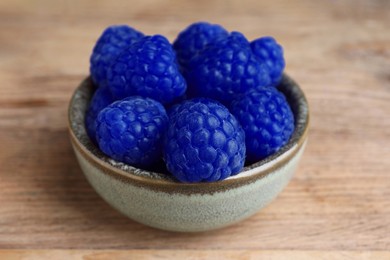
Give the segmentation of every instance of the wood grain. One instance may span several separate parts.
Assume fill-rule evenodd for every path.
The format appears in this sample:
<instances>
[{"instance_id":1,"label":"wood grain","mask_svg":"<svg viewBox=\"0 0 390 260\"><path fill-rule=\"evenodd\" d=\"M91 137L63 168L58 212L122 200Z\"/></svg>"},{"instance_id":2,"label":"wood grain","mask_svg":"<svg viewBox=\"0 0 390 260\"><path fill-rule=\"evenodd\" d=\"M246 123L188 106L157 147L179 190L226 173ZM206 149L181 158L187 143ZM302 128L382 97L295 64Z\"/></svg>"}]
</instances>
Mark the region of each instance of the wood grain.
<instances>
[{"instance_id":1,"label":"wood grain","mask_svg":"<svg viewBox=\"0 0 390 260\"><path fill-rule=\"evenodd\" d=\"M66 260L70 259L91 260L101 260L105 259L128 260L130 255L132 259L142 260L153 259L181 260L183 259L194 260L198 259L207 260L252 260L265 259L270 260L285 259L287 255L290 259L308 260L310 259L323 260L335 260L348 259L371 260L390 259L390 253L382 251L367 252L353 251L332 251L328 252L316 251L271 251L249 250L226 250L222 251L208 250L199 251L195 250L0 250L0 258L12 260L17 259L30 260L47 259Z\"/></svg>"},{"instance_id":2,"label":"wood grain","mask_svg":"<svg viewBox=\"0 0 390 260\"><path fill-rule=\"evenodd\" d=\"M259 259L265 249L269 260L284 255L292 255L299 259L338 258L389 258L390 242L390 51L390 2L385 0L365 1L312 1L308 0L246 1L164 1L160 0L128 1L40 1L2 0L0 6L0 249L143 249L147 251L127 251L139 255L150 253L164 258L166 253L181 249L193 250L194 259L220 255L227 259ZM88 74L88 61L92 46L103 28L110 24L127 23L149 34L161 33L173 40L176 34L190 22L204 20L223 24L228 30L240 30L251 39L263 35L274 35L284 46L288 65L287 72L301 84L309 100L312 120L308 145L297 173L291 183L275 202L251 218L225 229L197 234L183 234L160 231L133 222L111 208L93 191L82 174L71 149L66 129L67 104L74 88ZM74 251L31 251L31 259L38 259L40 254L71 256ZM0 259L22 257L27 251L0 251ZM74 257L90 259L89 252L77 251ZM120 257L123 251L112 251Z\"/></svg>"}]
</instances>

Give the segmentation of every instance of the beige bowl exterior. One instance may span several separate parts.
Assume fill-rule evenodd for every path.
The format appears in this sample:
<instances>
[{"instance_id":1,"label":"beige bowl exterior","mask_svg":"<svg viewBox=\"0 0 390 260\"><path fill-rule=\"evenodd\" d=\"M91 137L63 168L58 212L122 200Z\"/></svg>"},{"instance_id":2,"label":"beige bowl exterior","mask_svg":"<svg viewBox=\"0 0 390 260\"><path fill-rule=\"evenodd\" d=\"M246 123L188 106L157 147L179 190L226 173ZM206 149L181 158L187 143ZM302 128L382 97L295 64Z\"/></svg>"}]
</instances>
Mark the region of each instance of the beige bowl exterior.
<instances>
[{"instance_id":1,"label":"beige bowl exterior","mask_svg":"<svg viewBox=\"0 0 390 260\"><path fill-rule=\"evenodd\" d=\"M71 141L77 158L84 174L97 193L116 209L132 219L146 225L165 230L187 232L203 231L220 228L237 222L254 214L273 200L283 189L287 185L294 173L307 141L308 117L308 109L306 100L300 88L285 75L279 88L287 97L293 109L296 120L296 129L289 143L276 154L251 166L245 167L241 173L219 182L188 184L178 183L165 174L155 173L145 171L113 161L102 154L92 143L85 132L84 121L84 115L90 98L93 92L92 84L89 79L85 80L76 91L71 100L69 110L69 120Z\"/></svg>"}]
</instances>

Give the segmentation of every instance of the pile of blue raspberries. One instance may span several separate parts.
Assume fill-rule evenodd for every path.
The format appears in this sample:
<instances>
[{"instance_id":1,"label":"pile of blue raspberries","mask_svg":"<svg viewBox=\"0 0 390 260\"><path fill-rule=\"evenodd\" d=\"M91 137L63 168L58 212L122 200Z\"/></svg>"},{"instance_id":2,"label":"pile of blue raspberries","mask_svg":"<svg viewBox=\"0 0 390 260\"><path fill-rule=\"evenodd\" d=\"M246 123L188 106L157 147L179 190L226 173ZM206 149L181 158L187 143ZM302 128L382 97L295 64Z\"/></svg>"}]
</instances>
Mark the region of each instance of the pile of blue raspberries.
<instances>
[{"instance_id":1,"label":"pile of blue raspberries","mask_svg":"<svg viewBox=\"0 0 390 260\"><path fill-rule=\"evenodd\" d=\"M90 137L106 155L118 161L143 169L150 169L164 161L167 170L179 181L188 183L218 181L239 173L246 164L254 163L274 153L287 143L294 129L294 119L291 109L284 96L277 88L285 66L282 47L271 37L264 37L249 41L240 32L229 32L221 26L200 21L191 25L181 32L172 44L162 35L146 36L142 33L126 25L110 26L102 34L95 45L90 60L90 75L96 90L90 102L86 117L86 128Z\"/></svg>"}]
</instances>

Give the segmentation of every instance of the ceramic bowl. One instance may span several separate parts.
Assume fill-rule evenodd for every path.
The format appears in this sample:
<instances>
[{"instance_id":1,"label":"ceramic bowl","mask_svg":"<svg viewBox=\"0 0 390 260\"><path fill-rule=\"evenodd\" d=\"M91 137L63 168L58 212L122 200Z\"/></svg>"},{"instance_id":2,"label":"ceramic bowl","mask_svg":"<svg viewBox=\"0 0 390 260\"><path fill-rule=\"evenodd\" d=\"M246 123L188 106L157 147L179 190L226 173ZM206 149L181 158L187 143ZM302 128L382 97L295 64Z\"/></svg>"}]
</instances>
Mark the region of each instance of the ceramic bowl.
<instances>
[{"instance_id":1,"label":"ceramic bowl","mask_svg":"<svg viewBox=\"0 0 390 260\"><path fill-rule=\"evenodd\" d=\"M113 207L130 218L146 225L165 230L188 232L202 231L220 228L235 223L252 215L276 198L292 177L306 144L309 119L307 101L302 91L296 83L284 74L282 81L278 87L285 95L292 108L295 117L296 125L295 130L289 142L275 154L265 159L244 168L241 173L218 182L187 184L177 182L166 174L138 169L113 160L101 153L88 137L85 129L84 120L86 110L94 90L93 85L88 77L76 90L70 102L69 109L69 124L70 138L77 158L84 174L97 193Z\"/></svg>"}]
</instances>

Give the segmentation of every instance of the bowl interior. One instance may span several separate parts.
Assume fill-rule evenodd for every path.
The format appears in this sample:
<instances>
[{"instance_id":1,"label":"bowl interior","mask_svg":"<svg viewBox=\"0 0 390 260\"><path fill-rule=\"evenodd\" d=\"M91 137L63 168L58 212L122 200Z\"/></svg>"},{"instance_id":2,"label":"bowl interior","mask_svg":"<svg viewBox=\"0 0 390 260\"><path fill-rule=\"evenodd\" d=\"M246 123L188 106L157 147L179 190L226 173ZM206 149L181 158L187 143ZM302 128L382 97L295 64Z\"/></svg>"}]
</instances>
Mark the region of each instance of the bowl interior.
<instances>
[{"instance_id":1,"label":"bowl interior","mask_svg":"<svg viewBox=\"0 0 390 260\"><path fill-rule=\"evenodd\" d=\"M284 160L288 160L289 156L302 145L306 137L309 120L308 107L307 101L300 87L287 75L284 74L278 88L286 97L292 109L295 119L295 129L288 143L277 152L270 156L253 164L247 166L238 174L221 181L212 183L206 183L186 184L180 183L174 179L168 174L163 172L142 170L114 160L108 157L99 150L90 139L87 134L84 123L85 115L90 100L95 90L90 78L85 79L75 91L70 102L69 109L69 128L72 141L87 157L95 163L99 164L100 168L104 168L112 174L122 178L128 178L143 181L174 185L204 185L208 186L217 185L221 185L237 181L243 179L265 176L276 163Z\"/></svg>"}]
</instances>

